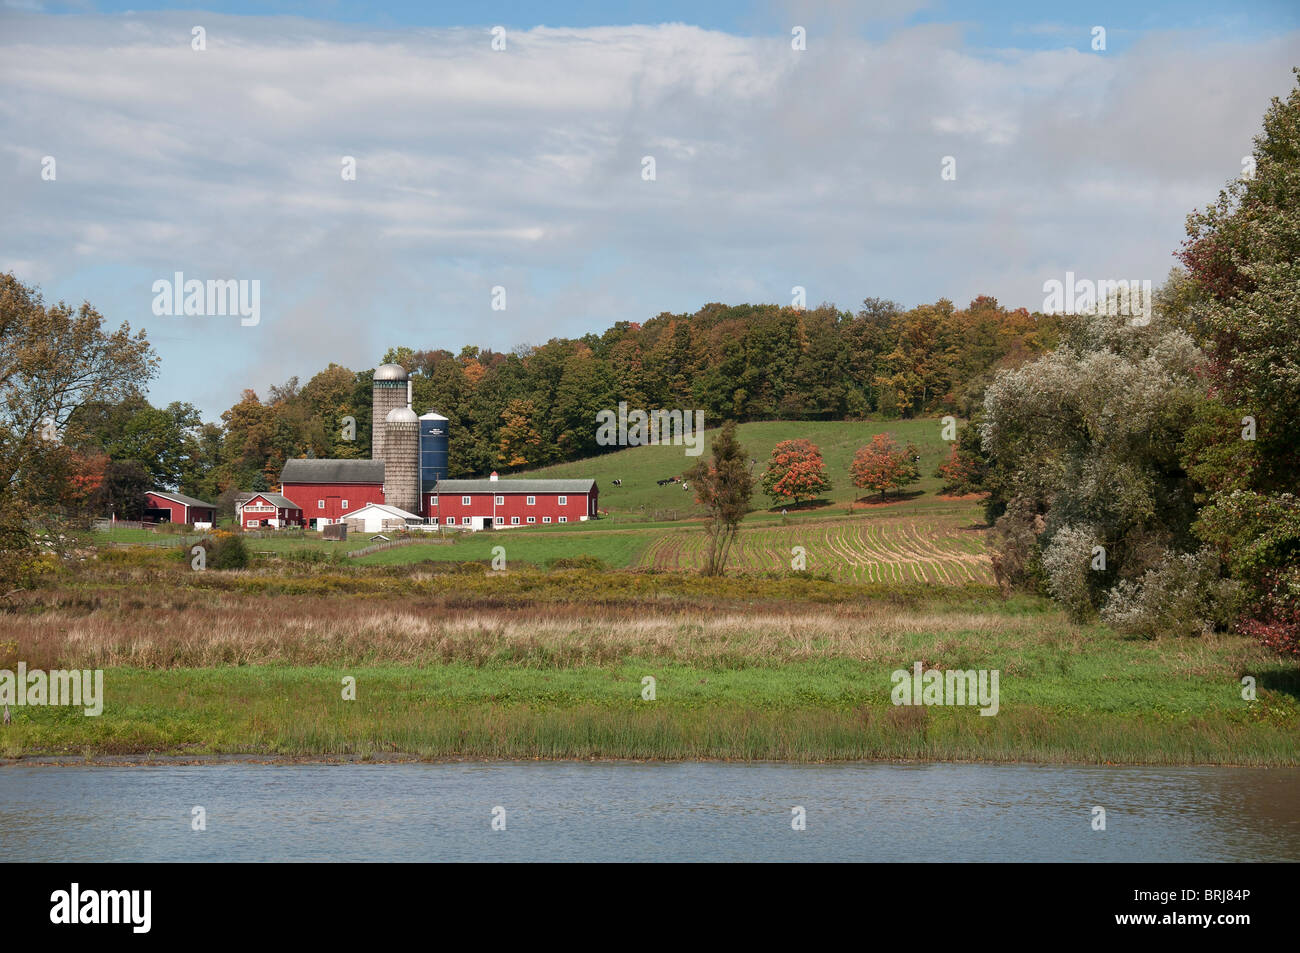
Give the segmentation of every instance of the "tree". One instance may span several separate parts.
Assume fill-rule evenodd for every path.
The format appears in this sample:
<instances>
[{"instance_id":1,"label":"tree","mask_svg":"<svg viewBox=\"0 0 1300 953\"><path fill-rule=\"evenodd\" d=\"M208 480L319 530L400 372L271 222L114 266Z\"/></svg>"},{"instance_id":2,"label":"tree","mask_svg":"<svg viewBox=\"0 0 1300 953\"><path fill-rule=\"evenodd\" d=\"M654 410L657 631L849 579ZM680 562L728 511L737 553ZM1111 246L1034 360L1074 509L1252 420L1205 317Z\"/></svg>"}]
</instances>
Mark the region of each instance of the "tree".
<instances>
[{"instance_id":1,"label":"tree","mask_svg":"<svg viewBox=\"0 0 1300 953\"><path fill-rule=\"evenodd\" d=\"M730 549L739 531L739 524L748 511L752 490L752 477L747 453L737 440L735 422L728 420L712 443L711 460L700 460L685 473L685 480L696 489L696 500L707 508L705 526L708 542L704 575L720 576L724 571Z\"/></svg>"},{"instance_id":2,"label":"tree","mask_svg":"<svg viewBox=\"0 0 1300 953\"><path fill-rule=\"evenodd\" d=\"M1197 536L1215 548L1245 589L1247 611L1239 627L1286 654L1300 651L1300 509L1293 494L1300 463L1300 268L1300 177L1295 173L1300 155L1300 81L1285 101L1273 99L1253 148L1254 174L1232 181L1209 208L1188 217L1186 241L1180 255L1193 284L1185 324L1202 339L1214 401L1201 414L1184 448L1187 466L1208 484L1207 503L1196 523Z\"/></svg>"},{"instance_id":3,"label":"tree","mask_svg":"<svg viewBox=\"0 0 1300 953\"><path fill-rule=\"evenodd\" d=\"M93 400L119 401L144 385L155 372L157 362L142 330L133 335L125 322L114 332L105 332L102 316L87 302L75 310L63 302L47 307L38 291L19 282L12 273L0 274L0 579L13 580L34 570L31 524L51 517L49 480L61 471L59 431L78 407Z\"/></svg>"},{"instance_id":4,"label":"tree","mask_svg":"<svg viewBox=\"0 0 1300 953\"><path fill-rule=\"evenodd\" d=\"M941 492L948 495L963 495L981 492L987 468L987 462L980 445L978 426L967 426L961 430L946 459L938 465L934 475L944 480Z\"/></svg>"},{"instance_id":5,"label":"tree","mask_svg":"<svg viewBox=\"0 0 1300 953\"><path fill-rule=\"evenodd\" d=\"M797 505L801 500L814 498L819 494L830 490L833 486L827 476L819 448L808 439L800 438L779 443L772 450L768 467L762 479L762 487L765 493L776 501L792 501Z\"/></svg>"},{"instance_id":6,"label":"tree","mask_svg":"<svg viewBox=\"0 0 1300 953\"><path fill-rule=\"evenodd\" d=\"M859 449L852 462L850 470L854 485L864 489L879 490L883 501L889 489L899 489L918 480L920 476L916 462L918 455L917 447L909 443L905 448L900 448L890 433L883 433L874 435L870 444Z\"/></svg>"}]
</instances>

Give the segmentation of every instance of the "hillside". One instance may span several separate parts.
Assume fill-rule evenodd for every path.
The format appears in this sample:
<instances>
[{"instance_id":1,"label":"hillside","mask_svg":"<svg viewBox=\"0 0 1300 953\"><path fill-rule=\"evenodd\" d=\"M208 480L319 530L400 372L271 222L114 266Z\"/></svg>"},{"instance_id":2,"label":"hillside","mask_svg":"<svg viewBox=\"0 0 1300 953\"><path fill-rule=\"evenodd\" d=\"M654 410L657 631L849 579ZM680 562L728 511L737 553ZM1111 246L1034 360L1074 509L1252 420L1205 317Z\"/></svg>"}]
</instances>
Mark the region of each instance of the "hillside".
<instances>
[{"instance_id":1,"label":"hillside","mask_svg":"<svg viewBox=\"0 0 1300 953\"><path fill-rule=\"evenodd\" d=\"M786 439L807 438L820 447L833 488L818 505L790 512L791 518L844 513L848 502L869 496L852 485L848 470L854 454L877 433L890 432L900 443L913 442L921 452L921 481L907 489L908 502L890 505L891 513L911 511L918 503L933 504L942 481L932 476L936 466L946 457L949 445L940 438L940 418L919 418L907 420L871 421L769 421L739 424L737 437L757 464L754 470L757 485L774 445ZM508 477L569 478L596 478L600 494L600 508L614 515L649 520L674 520L700 516L704 513L691 492L677 483L659 487L655 481L681 475L701 457L687 457L683 446L645 446L628 448L578 461L504 475ZM765 512L774 504L758 490L752 499L757 511L749 519L779 518L779 505L774 513ZM716 428L706 431L704 457L710 452L711 439L720 431ZM622 480L622 486L613 486L614 479Z\"/></svg>"}]
</instances>

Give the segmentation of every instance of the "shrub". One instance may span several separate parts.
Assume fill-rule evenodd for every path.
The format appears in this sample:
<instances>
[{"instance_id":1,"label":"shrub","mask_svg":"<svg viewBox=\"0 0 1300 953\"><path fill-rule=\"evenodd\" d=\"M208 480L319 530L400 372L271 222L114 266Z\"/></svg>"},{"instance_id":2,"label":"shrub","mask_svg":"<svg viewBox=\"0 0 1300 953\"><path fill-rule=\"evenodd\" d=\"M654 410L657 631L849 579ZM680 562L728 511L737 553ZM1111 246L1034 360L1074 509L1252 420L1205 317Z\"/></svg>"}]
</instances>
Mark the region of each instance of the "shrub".
<instances>
[{"instance_id":1,"label":"shrub","mask_svg":"<svg viewBox=\"0 0 1300 953\"><path fill-rule=\"evenodd\" d=\"M1044 549L1041 558L1048 591L1074 621L1083 621L1092 616L1095 607L1094 584L1092 577L1093 548L1096 544L1096 534L1091 528L1068 525L1058 530Z\"/></svg>"},{"instance_id":2,"label":"shrub","mask_svg":"<svg viewBox=\"0 0 1300 953\"><path fill-rule=\"evenodd\" d=\"M548 568L552 570L580 569L592 571L603 571L608 568L604 562L596 557L588 555L581 555L574 557L561 557L550 560L547 564Z\"/></svg>"},{"instance_id":3,"label":"shrub","mask_svg":"<svg viewBox=\"0 0 1300 953\"><path fill-rule=\"evenodd\" d=\"M1196 553L1166 553L1161 564L1149 570L1138 580L1122 580L1112 588L1101 611L1102 620L1121 632L1151 636L1197 635L1227 626L1233 616L1238 588L1235 583L1220 577L1220 561L1214 551L1203 549Z\"/></svg>"},{"instance_id":4,"label":"shrub","mask_svg":"<svg viewBox=\"0 0 1300 953\"><path fill-rule=\"evenodd\" d=\"M183 560L188 563L193 559L191 551L194 545L202 546L206 552L205 565L207 569L225 570L246 568L250 561L250 555L242 536L224 531L219 531L211 536L206 536L196 542L181 547L180 552Z\"/></svg>"}]
</instances>

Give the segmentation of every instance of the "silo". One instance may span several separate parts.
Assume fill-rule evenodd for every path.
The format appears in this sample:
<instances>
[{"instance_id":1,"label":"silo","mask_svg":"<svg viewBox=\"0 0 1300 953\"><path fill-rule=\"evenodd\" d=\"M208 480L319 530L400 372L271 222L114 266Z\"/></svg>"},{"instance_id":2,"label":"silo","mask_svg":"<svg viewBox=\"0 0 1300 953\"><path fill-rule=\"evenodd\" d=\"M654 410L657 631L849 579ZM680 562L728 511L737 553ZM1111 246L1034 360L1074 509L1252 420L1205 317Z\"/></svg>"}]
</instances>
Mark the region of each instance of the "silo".
<instances>
[{"instance_id":1,"label":"silo","mask_svg":"<svg viewBox=\"0 0 1300 953\"><path fill-rule=\"evenodd\" d=\"M385 460L385 423L390 412L395 409L407 407L408 384L409 378L405 369L398 364L383 364L374 371L372 398L372 460Z\"/></svg>"},{"instance_id":2,"label":"silo","mask_svg":"<svg viewBox=\"0 0 1300 953\"><path fill-rule=\"evenodd\" d=\"M412 513L419 513L419 419L414 412L403 405L390 411L384 422L384 497L386 503Z\"/></svg>"},{"instance_id":3,"label":"silo","mask_svg":"<svg viewBox=\"0 0 1300 953\"><path fill-rule=\"evenodd\" d=\"M437 480L447 479L448 471L449 443L449 419L436 413L430 412L419 417L420 463L420 471L422 500L432 493Z\"/></svg>"}]
</instances>

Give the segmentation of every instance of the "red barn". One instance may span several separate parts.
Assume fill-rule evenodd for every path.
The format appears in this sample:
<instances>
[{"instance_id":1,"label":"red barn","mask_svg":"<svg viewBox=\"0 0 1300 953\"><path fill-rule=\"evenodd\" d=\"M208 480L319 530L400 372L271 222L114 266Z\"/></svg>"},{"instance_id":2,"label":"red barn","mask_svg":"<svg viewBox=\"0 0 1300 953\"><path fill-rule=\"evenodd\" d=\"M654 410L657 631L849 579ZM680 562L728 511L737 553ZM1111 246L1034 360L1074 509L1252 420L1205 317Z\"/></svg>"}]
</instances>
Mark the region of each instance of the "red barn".
<instances>
[{"instance_id":1,"label":"red barn","mask_svg":"<svg viewBox=\"0 0 1300 953\"><path fill-rule=\"evenodd\" d=\"M159 491L146 491L144 518L151 521L212 526L215 522L215 505L178 493Z\"/></svg>"},{"instance_id":2,"label":"red barn","mask_svg":"<svg viewBox=\"0 0 1300 953\"><path fill-rule=\"evenodd\" d=\"M281 474L281 495L301 510L302 518L313 526L345 520L349 512L371 503L384 503L384 462L371 460L319 459L293 459L286 462Z\"/></svg>"},{"instance_id":3,"label":"red barn","mask_svg":"<svg viewBox=\"0 0 1300 953\"><path fill-rule=\"evenodd\" d=\"M463 526L478 529L486 527L505 528L584 521L596 516L598 492L595 481L590 479L531 479L499 480L494 476L486 480L440 480L423 501L427 518L445 526Z\"/></svg>"},{"instance_id":4,"label":"red barn","mask_svg":"<svg viewBox=\"0 0 1300 953\"><path fill-rule=\"evenodd\" d=\"M265 526L277 528L293 525L303 525L304 520L302 508L281 494L264 492L252 494L248 499L236 502L236 520L245 528Z\"/></svg>"}]
</instances>

